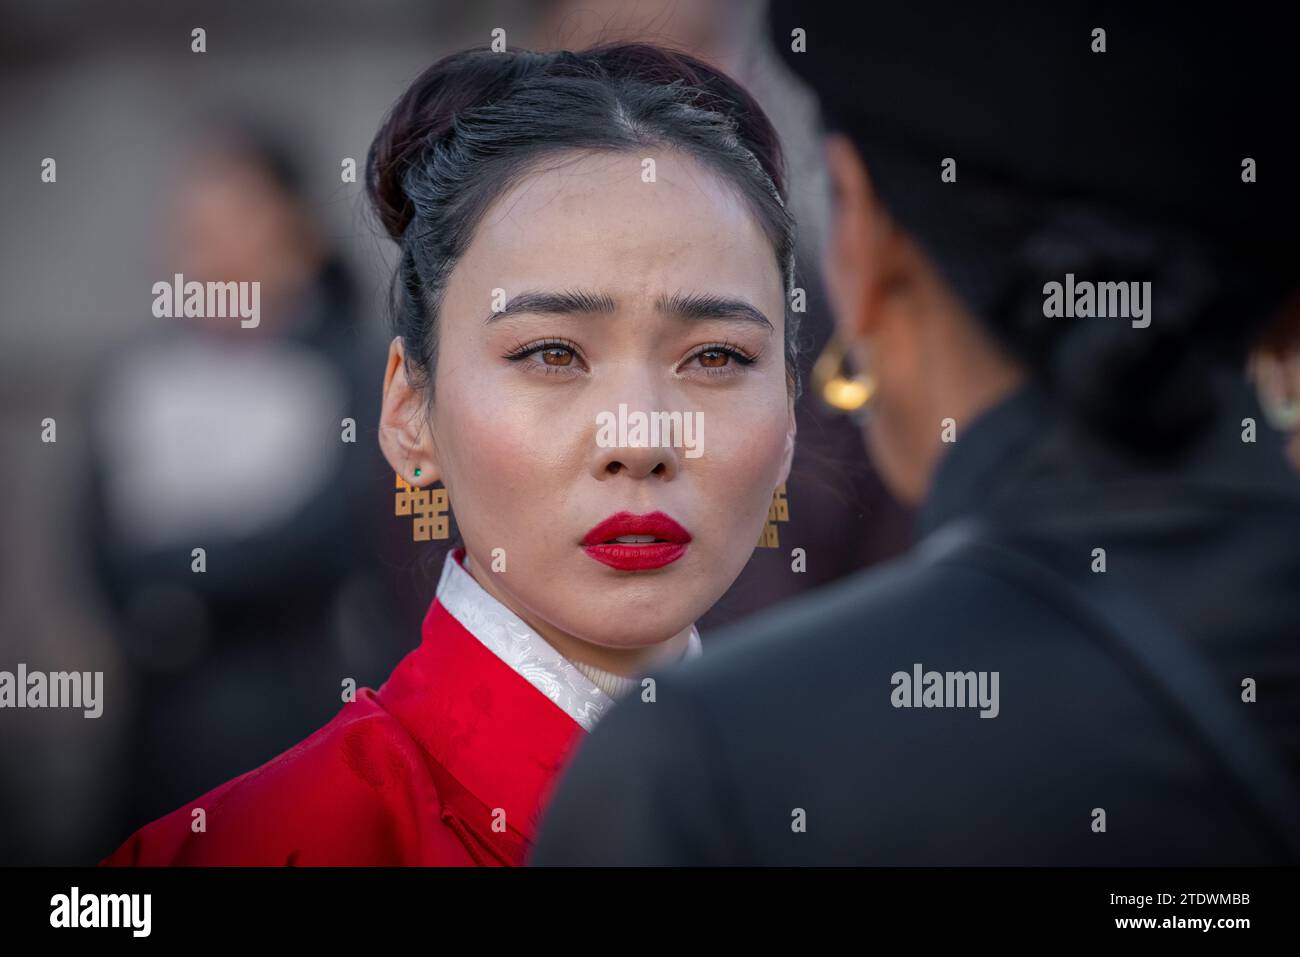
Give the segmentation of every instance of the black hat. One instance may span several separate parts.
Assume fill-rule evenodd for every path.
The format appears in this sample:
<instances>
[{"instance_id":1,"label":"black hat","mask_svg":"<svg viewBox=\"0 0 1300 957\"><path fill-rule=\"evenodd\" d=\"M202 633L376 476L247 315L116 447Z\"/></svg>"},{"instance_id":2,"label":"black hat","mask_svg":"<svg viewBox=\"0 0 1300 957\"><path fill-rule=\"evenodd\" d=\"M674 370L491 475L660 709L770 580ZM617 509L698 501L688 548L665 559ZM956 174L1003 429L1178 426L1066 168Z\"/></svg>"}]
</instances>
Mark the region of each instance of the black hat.
<instances>
[{"instance_id":1,"label":"black hat","mask_svg":"<svg viewBox=\"0 0 1300 957\"><path fill-rule=\"evenodd\" d=\"M1248 263L1258 276L1294 276L1299 244L1284 231L1297 210L1296 156L1283 149L1296 118L1294 57L1284 48L1289 33L1257 8L1204 15L1186 3L1006 2L992 5L924 0L872 5L846 0L773 0L769 9L770 34L784 61L819 97L828 127L848 133L863 156L881 198L900 222L920 240L977 312L995 308L1011 267L1005 256L1031 233L1065 220L1067 233L1099 218L1193 241L1211 261L1226 253ZM941 179L945 159L954 160L955 183Z\"/></svg>"}]
</instances>

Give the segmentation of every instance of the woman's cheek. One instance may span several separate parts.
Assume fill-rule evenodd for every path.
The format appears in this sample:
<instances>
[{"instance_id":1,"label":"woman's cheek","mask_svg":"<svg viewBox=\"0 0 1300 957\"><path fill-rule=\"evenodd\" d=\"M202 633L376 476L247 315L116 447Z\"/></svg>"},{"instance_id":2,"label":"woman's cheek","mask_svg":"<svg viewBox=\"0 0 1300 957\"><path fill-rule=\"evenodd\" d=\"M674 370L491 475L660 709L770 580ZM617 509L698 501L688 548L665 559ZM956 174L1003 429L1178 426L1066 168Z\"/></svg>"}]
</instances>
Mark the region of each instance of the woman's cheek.
<instances>
[{"instance_id":1,"label":"woman's cheek","mask_svg":"<svg viewBox=\"0 0 1300 957\"><path fill-rule=\"evenodd\" d=\"M526 429L513 424L508 409L491 403L459 398L473 393L460 392L456 401L448 401L444 408L443 437L437 443L444 458L444 470L452 493L451 506L454 513L459 512L461 523L487 528L493 527L497 509L515 496L515 488L526 484L524 479L529 469L527 447L519 443L527 439Z\"/></svg>"},{"instance_id":2,"label":"woman's cheek","mask_svg":"<svg viewBox=\"0 0 1300 957\"><path fill-rule=\"evenodd\" d=\"M751 483L764 481L770 475L777 476L784 448L788 416L785 404L764 403L746 406L740 412L734 408L713 416L713 422L706 424L706 456L711 444L720 462L734 479ZM713 424L713 436L708 435L708 424Z\"/></svg>"},{"instance_id":3,"label":"woman's cheek","mask_svg":"<svg viewBox=\"0 0 1300 957\"><path fill-rule=\"evenodd\" d=\"M710 503L722 509L718 514L730 514L735 534L743 538L753 527L755 541L769 505L772 491L778 482L785 443L786 410L783 406L776 414L755 416L728 416L717 425L711 441L706 430L706 453L699 461L713 453L703 477ZM736 496L737 490L748 490L742 507Z\"/></svg>"}]
</instances>

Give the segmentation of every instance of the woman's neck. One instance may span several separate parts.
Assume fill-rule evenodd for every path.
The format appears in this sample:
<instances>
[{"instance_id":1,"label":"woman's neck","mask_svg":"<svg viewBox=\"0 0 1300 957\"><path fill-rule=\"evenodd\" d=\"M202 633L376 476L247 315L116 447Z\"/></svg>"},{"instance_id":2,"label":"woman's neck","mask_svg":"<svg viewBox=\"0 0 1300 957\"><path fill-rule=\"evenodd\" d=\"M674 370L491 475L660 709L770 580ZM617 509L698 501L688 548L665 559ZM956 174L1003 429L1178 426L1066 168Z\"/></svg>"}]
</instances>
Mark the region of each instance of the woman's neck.
<instances>
[{"instance_id":1,"label":"woman's neck","mask_svg":"<svg viewBox=\"0 0 1300 957\"><path fill-rule=\"evenodd\" d=\"M667 640L646 646L621 648L599 645L568 634L518 607L499 590L493 576L483 573L466 550L464 565L476 582L493 597L521 619L569 661L589 665L611 674L626 677L637 677L659 664L678 660L685 654L689 645L693 624L689 625Z\"/></svg>"}]
</instances>

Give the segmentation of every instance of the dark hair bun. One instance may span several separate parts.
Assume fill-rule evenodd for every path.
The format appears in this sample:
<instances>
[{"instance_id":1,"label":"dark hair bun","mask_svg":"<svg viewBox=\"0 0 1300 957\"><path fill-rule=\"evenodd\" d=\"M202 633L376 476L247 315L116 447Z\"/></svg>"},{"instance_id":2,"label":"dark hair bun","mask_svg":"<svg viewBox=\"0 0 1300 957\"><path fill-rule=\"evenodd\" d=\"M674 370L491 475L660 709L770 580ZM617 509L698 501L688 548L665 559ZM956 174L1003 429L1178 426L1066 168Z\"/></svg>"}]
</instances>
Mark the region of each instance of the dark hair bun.
<instances>
[{"instance_id":1,"label":"dark hair bun","mask_svg":"<svg viewBox=\"0 0 1300 957\"><path fill-rule=\"evenodd\" d=\"M367 157L366 184L371 203L389 236L399 242L415 211L404 188L402 179L412 163L438 140L449 135L460 112L487 105L507 93L516 80L537 67L541 56L527 51L494 52L476 47L446 56L425 70L397 100L374 138Z\"/></svg>"},{"instance_id":2,"label":"dark hair bun","mask_svg":"<svg viewBox=\"0 0 1300 957\"><path fill-rule=\"evenodd\" d=\"M1223 318L1237 312L1251 315L1260 292L1251 285L1249 273L1235 271L1225 254L1178 230L1131 224L1111 212L1062 205L1048 210L1019 246L1011 271L1012 279L1002 304L987 321L1004 342L1013 344L1074 419L1088 433L1148 458L1176 453L1204 428L1215 410L1212 370L1218 359L1239 359L1231 353L1237 337L1218 335ZM1150 283L1143 316L1048 316L1045 307L1045 283L1064 282L1071 273L1075 283Z\"/></svg>"}]
</instances>

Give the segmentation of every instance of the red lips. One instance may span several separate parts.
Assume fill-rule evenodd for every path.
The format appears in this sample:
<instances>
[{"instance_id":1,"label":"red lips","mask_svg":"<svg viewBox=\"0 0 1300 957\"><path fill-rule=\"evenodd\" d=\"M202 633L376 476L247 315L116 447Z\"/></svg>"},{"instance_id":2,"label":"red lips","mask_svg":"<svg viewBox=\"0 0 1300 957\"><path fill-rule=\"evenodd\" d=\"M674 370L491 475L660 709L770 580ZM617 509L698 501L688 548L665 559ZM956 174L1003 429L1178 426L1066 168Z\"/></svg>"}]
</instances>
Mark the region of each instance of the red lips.
<instances>
[{"instance_id":1,"label":"red lips","mask_svg":"<svg viewBox=\"0 0 1300 957\"><path fill-rule=\"evenodd\" d=\"M665 566L678 559L684 554L691 539L689 532L665 513L657 511L643 516L624 511L608 517L590 530L581 541L587 554L597 561L619 570L632 571L653 569ZM653 536L657 541L644 543L618 543L612 539L632 535Z\"/></svg>"}]
</instances>

